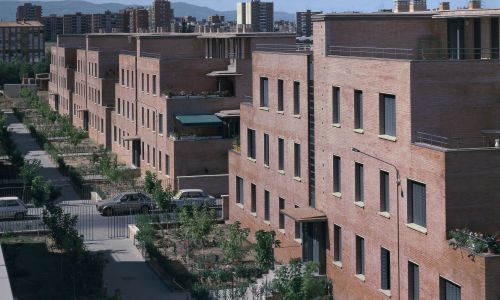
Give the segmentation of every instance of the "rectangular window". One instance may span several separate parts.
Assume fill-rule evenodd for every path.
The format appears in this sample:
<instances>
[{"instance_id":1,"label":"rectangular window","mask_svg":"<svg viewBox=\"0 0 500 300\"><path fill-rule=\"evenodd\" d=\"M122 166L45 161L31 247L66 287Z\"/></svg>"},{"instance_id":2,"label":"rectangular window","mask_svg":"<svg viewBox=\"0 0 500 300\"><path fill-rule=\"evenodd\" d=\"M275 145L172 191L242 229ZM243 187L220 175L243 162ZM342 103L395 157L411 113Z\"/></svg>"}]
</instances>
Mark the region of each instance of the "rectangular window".
<instances>
[{"instance_id":1,"label":"rectangular window","mask_svg":"<svg viewBox=\"0 0 500 300\"><path fill-rule=\"evenodd\" d=\"M113 131L114 140L116 143L117 139L117 128L118 127L114 126Z\"/></svg>"},{"instance_id":2,"label":"rectangular window","mask_svg":"<svg viewBox=\"0 0 500 300\"><path fill-rule=\"evenodd\" d=\"M416 224L423 227L426 227L426 185L410 180L408 180L408 215L408 222Z\"/></svg>"},{"instance_id":3,"label":"rectangular window","mask_svg":"<svg viewBox=\"0 0 500 300\"><path fill-rule=\"evenodd\" d=\"M146 114L146 122L147 128L150 128L150 116L149 109L147 109Z\"/></svg>"},{"instance_id":4,"label":"rectangular window","mask_svg":"<svg viewBox=\"0 0 500 300\"><path fill-rule=\"evenodd\" d=\"M300 115L300 83L298 82L294 82L293 88L294 110L293 109L294 115Z\"/></svg>"},{"instance_id":5,"label":"rectangular window","mask_svg":"<svg viewBox=\"0 0 500 300\"><path fill-rule=\"evenodd\" d=\"M294 146L294 177L300 178L301 176L301 148L300 144L295 143Z\"/></svg>"},{"instance_id":6,"label":"rectangular window","mask_svg":"<svg viewBox=\"0 0 500 300\"><path fill-rule=\"evenodd\" d=\"M141 158L144 162L145 151L144 142L142 142L141 145Z\"/></svg>"},{"instance_id":7,"label":"rectangular window","mask_svg":"<svg viewBox=\"0 0 500 300\"><path fill-rule=\"evenodd\" d=\"M269 166L269 136L268 134L264 134L263 145L264 143L264 164L265 166Z\"/></svg>"},{"instance_id":8,"label":"rectangular window","mask_svg":"<svg viewBox=\"0 0 500 300\"><path fill-rule=\"evenodd\" d=\"M104 133L104 121L101 117L101 133Z\"/></svg>"},{"instance_id":9,"label":"rectangular window","mask_svg":"<svg viewBox=\"0 0 500 300\"><path fill-rule=\"evenodd\" d=\"M265 221L269 221L270 219L270 195L269 191L265 191L264 204L264 219Z\"/></svg>"},{"instance_id":10,"label":"rectangular window","mask_svg":"<svg viewBox=\"0 0 500 300\"><path fill-rule=\"evenodd\" d=\"M418 265L411 262L408 262L408 299L411 300L419 300L419 267Z\"/></svg>"},{"instance_id":11,"label":"rectangular window","mask_svg":"<svg viewBox=\"0 0 500 300\"><path fill-rule=\"evenodd\" d=\"M364 169L363 165L359 163L355 163L355 201L358 202L364 202L364 178L363 173Z\"/></svg>"},{"instance_id":12,"label":"rectangular window","mask_svg":"<svg viewBox=\"0 0 500 300\"><path fill-rule=\"evenodd\" d=\"M268 78L262 77L260 79L260 106L263 107L268 107L269 101L269 91Z\"/></svg>"},{"instance_id":13,"label":"rectangular window","mask_svg":"<svg viewBox=\"0 0 500 300\"><path fill-rule=\"evenodd\" d=\"M257 198L256 190L256 186L255 184L251 184L251 211L252 213L256 213L256 196Z\"/></svg>"},{"instance_id":14,"label":"rectangular window","mask_svg":"<svg viewBox=\"0 0 500 300\"><path fill-rule=\"evenodd\" d=\"M134 105L132 102L131 107L131 111L132 121L136 120L135 119L135 114Z\"/></svg>"},{"instance_id":15,"label":"rectangular window","mask_svg":"<svg viewBox=\"0 0 500 300\"><path fill-rule=\"evenodd\" d=\"M356 274L360 275L364 275L365 271L365 263L364 259L365 254L364 243L364 238L360 237L361 236L356 236Z\"/></svg>"},{"instance_id":16,"label":"rectangular window","mask_svg":"<svg viewBox=\"0 0 500 300\"><path fill-rule=\"evenodd\" d=\"M156 112L153 111L152 114L152 130L155 131L156 131Z\"/></svg>"},{"instance_id":17,"label":"rectangular window","mask_svg":"<svg viewBox=\"0 0 500 300\"><path fill-rule=\"evenodd\" d=\"M121 100L119 97L117 100L117 110L119 116L121 113Z\"/></svg>"},{"instance_id":18,"label":"rectangular window","mask_svg":"<svg viewBox=\"0 0 500 300\"><path fill-rule=\"evenodd\" d=\"M157 167L156 166L156 150L154 146L152 150L152 154L153 154L152 156L153 168Z\"/></svg>"},{"instance_id":19,"label":"rectangular window","mask_svg":"<svg viewBox=\"0 0 500 300\"><path fill-rule=\"evenodd\" d=\"M334 124L338 124L341 122L340 107L340 88L338 87L332 87L332 123Z\"/></svg>"},{"instance_id":20,"label":"rectangular window","mask_svg":"<svg viewBox=\"0 0 500 300\"><path fill-rule=\"evenodd\" d=\"M125 84L125 77L124 72L125 72L123 68L121 71L121 85L124 86Z\"/></svg>"},{"instance_id":21,"label":"rectangular window","mask_svg":"<svg viewBox=\"0 0 500 300\"><path fill-rule=\"evenodd\" d=\"M154 75L152 77L152 94L155 95L156 95L156 89L157 85L156 87L157 82L156 81L157 77L158 76Z\"/></svg>"},{"instance_id":22,"label":"rectangular window","mask_svg":"<svg viewBox=\"0 0 500 300\"><path fill-rule=\"evenodd\" d=\"M355 90L354 93L354 118L355 122L354 127L356 129L363 129L363 92L359 90Z\"/></svg>"},{"instance_id":23,"label":"rectangular window","mask_svg":"<svg viewBox=\"0 0 500 300\"><path fill-rule=\"evenodd\" d=\"M256 159L256 151L255 147L256 145L256 141L255 130L249 129L247 129L247 153L248 158L255 159Z\"/></svg>"},{"instance_id":24,"label":"rectangular window","mask_svg":"<svg viewBox=\"0 0 500 300\"><path fill-rule=\"evenodd\" d=\"M160 150L158 153L158 168L161 173L162 170L162 153Z\"/></svg>"},{"instance_id":25,"label":"rectangular window","mask_svg":"<svg viewBox=\"0 0 500 300\"><path fill-rule=\"evenodd\" d=\"M130 76L129 71L129 70L126 71L127 77L126 84L128 88L130 86L130 82L129 84L130 79L129 74Z\"/></svg>"},{"instance_id":26,"label":"rectangular window","mask_svg":"<svg viewBox=\"0 0 500 300\"><path fill-rule=\"evenodd\" d=\"M396 137L396 110L395 95L380 94L380 102L379 106L380 114L380 134L385 135Z\"/></svg>"},{"instance_id":27,"label":"rectangular window","mask_svg":"<svg viewBox=\"0 0 500 300\"><path fill-rule=\"evenodd\" d=\"M134 75L134 71L131 71L131 87L134 88L134 82L135 80Z\"/></svg>"},{"instance_id":28,"label":"rectangular window","mask_svg":"<svg viewBox=\"0 0 500 300\"><path fill-rule=\"evenodd\" d=\"M278 141L278 146L279 164L279 169L280 171L284 171L285 169L285 154L284 143L284 139L279 138Z\"/></svg>"},{"instance_id":29,"label":"rectangular window","mask_svg":"<svg viewBox=\"0 0 500 300\"><path fill-rule=\"evenodd\" d=\"M127 100L127 106L126 104L127 110L127 117L129 120L130 116L130 104Z\"/></svg>"},{"instance_id":30,"label":"rectangular window","mask_svg":"<svg viewBox=\"0 0 500 300\"><path fill-rule=\"evenodd\" d=\"M285 200L281 198L279 198L279 229L285 230L285 215L281 211L285 209Z\"/></svg>"},{"instance_id":31,"label":"rectangular window","mask_svg":"<svg viewBox=\"0 0 500 300\"><path fill-rule=\"evenodd\" d=\"M440 300L461 300L461 287L458 285L442 277L440 277Z\"/></svg>"},{"instance_id":32,"label":"rectangular window","mask_svg":"<svg viewBox=\"0 0 500 300\"><path fill-rule=\"evenodd\" d=\"M144 73L141 73L141 91L144 92Z\"/></svg>"},{"instance_id":33,"label":"rectangular window","mask_svg":"<svg viewBox=\"0 0 500 300\"><path fill-rule=\"evenodd\" d=\"M334 261L341 262L342 260L342 230L340 226L334 224L334 228L333 232L334 236L333 242L334 240L333 259Z\"/></svg>"},{"instance_id":34,"label":"rectangular window","mask_svg":"<svg viewBox=\"0 0 500 300\"><path fill-rule=\"evenodd\" d=\"M236 177L236 202L243 205L244 203L244 186L243 179L239 177Z\"/></svg>"},{"instance_id":35,"label":"rectangular window","mask_svg":"<svg viewBox=\"0 0 500 300\"><path fill-rule=\"evenodd\" d=\"M390 195L389 188L389 173L385 171L380 171L380 211L383 212L389 212L389 207L390 209L389 202L389 193Z\"/></svg>"},{"instance_id":36,"label":"rectangular window","mask_svg":"<svg viewBox=\"0 0 500 300\"><path fill-rule=\"evenodd\" d=\"M333 156L333 192L336 193L341 193L341 158L337 156Z\"/></svg>"},{"instance_id":37,"label":"rectangular window","mask_svg":"<svg viewBox=\"0 0 500 300\"><path fill-rule=\"evenodd\" d=\"M165 173L166 175L170 175L170 158L168 154L166 154L165 157Z\"/></svg>"},{"instance_id":38,"label":"rectangular window","mask_svg":"<svg viewBox=\"0 0 500 300\"><path fill-rule=\"evenodd\" d=\"M144 126L145 118L145 114L144 107L142 107L141 110L141 118L142 126Z\"/></svg>"},{"instance_id":39,"label":"rectangular window","mask_svg":"<svg viewBox=\"0 0 500 300\"><path fill-rule=\"evenodd\" d=\"M283 80L278 79L278 111L284 111L284 84Z\"/></svg>"},{"instance_id":40,"label":"rectangular window","mask_svg":"<svg viewBox=\"0 0 500 300\"><path fill-rule=\"evenodd\" d=\"M381 289L384 290L390 290L391 288L391 282L390 261L390 251L384 248L381 248L381 270L380 268L381 276Z\"/></svg>"},{"instance_id":41,"label":"rectangular window","mask_svg":"<svg viewBox=\"0 0 500 300\"><path fill-rule=\"evenodd\" d=\"M150 147L151 146L147 145L147 162L149 165L150 161Z\"/></svg>"},{"instance_id":42,"label":"rectangular window","mask_svg":"<svg viewBox=\"0 0 500 300\"><path fill-rule=\"evenodd\" d=\"M147 79L146 82L146 91L149 95L150 89L150 78L149 74L147 74L146 79Z\"/></svg>"},{"instance_id":43,"label":"rectangular window","mask_svg":"<svg viewBox=\"0 0 500 300\"><path fill-rule=\"evenodd\" d=\"M158 114L158 130L159 134L163 134L163 114Z\"/></svg>"}]
</instances>

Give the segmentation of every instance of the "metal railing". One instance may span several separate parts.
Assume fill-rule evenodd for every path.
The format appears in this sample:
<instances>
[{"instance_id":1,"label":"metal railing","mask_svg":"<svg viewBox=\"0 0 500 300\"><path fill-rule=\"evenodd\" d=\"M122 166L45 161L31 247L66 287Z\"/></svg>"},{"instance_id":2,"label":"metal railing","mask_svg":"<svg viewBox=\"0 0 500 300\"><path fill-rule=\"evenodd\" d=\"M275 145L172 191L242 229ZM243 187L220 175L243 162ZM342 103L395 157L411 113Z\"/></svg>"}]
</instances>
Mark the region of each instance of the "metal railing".
<instances>
[{"instance_id":1,"label":"metal railing","mask_svg":"<svg viewBox=\"0 0 500 300\"><path fill-rule=\"evenodd\" d=\"M256 50L259 51L282 52L311 52L313 46L310 44L257 44L256 46Z\"/></svg>"},{"instance_id":2,"label":"metal railing","mask_svg":"<svg viewBox=\"0 0 500 300\"><path fill-rule=\"evenodd\" d=\"M359 57L390 59L417 60L469 60L500 59L500 53L499 48L422 48L418 49L404 48L389 48L367 47L333 46L328 46L328 55L336 56Z\"/></svg>"},{"instance_id":3,"label":"metal railing","mask_svg":"<svg viewBox=\"0 0 500 300\"><path fill-rule=\"evenodd\" d=\"M439 147L447 149L452 149L456 150L461 149L472 149L491 148L495 148L495 138L487 136L469 137L451 137L451 138L423 132L416 132L416 143L425 144Z\"/></svg>"}]
</instances>

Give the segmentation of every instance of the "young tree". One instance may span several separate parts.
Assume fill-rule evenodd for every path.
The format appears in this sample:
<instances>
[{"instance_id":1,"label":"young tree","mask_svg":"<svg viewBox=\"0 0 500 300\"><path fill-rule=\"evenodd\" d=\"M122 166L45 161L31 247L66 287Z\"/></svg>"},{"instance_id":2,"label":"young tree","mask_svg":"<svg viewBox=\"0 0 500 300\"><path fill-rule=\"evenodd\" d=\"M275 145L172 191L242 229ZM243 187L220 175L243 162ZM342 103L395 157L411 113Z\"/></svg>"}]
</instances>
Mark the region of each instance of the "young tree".
<instances>
[{"instance_id":1,"label":"young tree","mask_svg":"<svg viewBox=\"0 0 500 300\"><path fill-rule=\"evenodd\" d=\"M179 214L180 230L189 244L188 249L190 245L197 247L205 245L208 236L214 229L216 225L216 214L214 210L209 208L206 203L201 209L194 206L184 206Z\"/></svg>"},{"instance_id":2,"label":"young tree","mask_svg":"<svg viewBox=\"0 0 500 300\"><path fill-rule=\"evenodd\" d=\"M304 264L298 259L293 259L288 264L276 270L275 277L272 282L272 286L273 290L279 293L281 298L291 300L316 299L324 295L325 288L327 283L325 279L315 277L314 275L318 270L318 262L307 262Z\"/></svg>"},{"instance_id":3,"label":"young tree","mask_svg":"<svg viewBox=\"0 0 500 300\"><path fill-rule=\"evenodd\" d=\"M241 228L241 224L238 220L235 223L228 225L229 232L228 236L222 239L220 246L226 259L233 264L236 264L242 261L247 250L242 246L248 237L250 230L247 228Z\"/></svg>"},{"instance_id":4,"label":"young tree","mask_svg":"<svg viewBox=\"0 0 500 300\"><path fill-rule=\"evenodd\" d=\"M276 233L273 231L266 231L260 230L255 233L256 241L255 247L256 253L256 259L258 263L261 270L265 270L274 269L274 248L280 246L281 242L275 239Z\"/></svg>"},{"instance_id":5,"label":"young tree","mask_svg":"<svg viewBox=\"0 0 500 300\"><path fill-rule=\"evenodd\" d=\"M42 161L34 159L36 160L26 160L20 170L20 174L19 174L23 180L23 195L25 194L26 188L27 186L32 184L33 180L39 173L41 166L41 162Z\"/></svg>"}]
</instances>

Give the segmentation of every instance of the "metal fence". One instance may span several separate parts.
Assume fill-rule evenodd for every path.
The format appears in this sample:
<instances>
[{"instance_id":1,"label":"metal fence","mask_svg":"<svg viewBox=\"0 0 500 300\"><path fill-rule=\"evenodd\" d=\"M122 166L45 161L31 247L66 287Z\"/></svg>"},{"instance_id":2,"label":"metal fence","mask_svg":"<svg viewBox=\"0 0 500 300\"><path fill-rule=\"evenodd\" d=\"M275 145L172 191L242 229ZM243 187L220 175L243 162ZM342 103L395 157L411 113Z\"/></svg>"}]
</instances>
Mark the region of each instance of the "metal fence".
<instances>
[{"instance_id":1,"label":"metal fence","mask_svg":"<svg viewBox=\"0 0 500 300\"><path fill-rule=\"evenodd\" d=\"M256 46L256 50L258 51L279 52L311 52L313 46L310 44L257 44Z\"/></svg>"},{"instance_id":2,"label":"metal fence","mask_svg":"<svg viewBox=\"0 0 500 300\"><path fill-rule=\"evenodd\" d=\"M430 145L448 149L471 149L490 148L495 147L495 138L487 136L469 137L451 137L451 138L423 132L416 132L416 142L418 143Z\"/></svg>"}]
</instances>

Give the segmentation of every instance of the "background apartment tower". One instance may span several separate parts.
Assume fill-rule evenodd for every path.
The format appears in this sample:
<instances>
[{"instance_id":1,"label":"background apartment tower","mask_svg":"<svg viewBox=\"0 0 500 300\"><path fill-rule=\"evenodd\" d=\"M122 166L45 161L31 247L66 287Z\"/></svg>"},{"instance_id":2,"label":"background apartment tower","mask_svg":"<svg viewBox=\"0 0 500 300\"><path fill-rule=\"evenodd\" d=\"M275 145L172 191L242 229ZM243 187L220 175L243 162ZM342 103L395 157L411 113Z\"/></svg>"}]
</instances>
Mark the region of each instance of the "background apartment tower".
<instances>
[{"instance_id":1,"label":"background apartment tower","mask_svg":"<svg viewBox=\"0 0 500 300\"><path fill-rule=\"evenodd\" d=\"M31 3L24 3L26 4L17 7L16 17L16 21L41 21L42 17L42 7L38 5L34 5Z\"/></svg>"},{"instance_id":2,"label":"background apartment tower","mask_svg":"<svg viewBox=\"0 0 500 300\"><path fill-rule=\"evenodd\" d=\"M63 34L84 34L92 32L92 16L89 14L83 14L80 12L73 14L68 14L63 16Z\"/></svg>"},{"instance_id":3,"label":"background apartment tower","mask_svg":"<svg viewBox=\"0 0 500 300\"><path fill-rule=\"evenodd\" d=\"M309 37L313 35L312 25L312 21L311 17L316 14L320 14L323 12L312 12L308 10L304 12L297 12L296 15L296 22L297 26L296 28L297 36L302 36Z\"/></svg>"},{"instance_id":4,"label":"background apartment tower","mask_svg":"<svg viewBox=\"0 0 500 300\"><path fill-rule=\"evenodd\" d=\"M134 8L134 9L130 11L129 18L129 31L132 33L141 33L146 32L148 31L149 23L149 14L147 9L141 7L139 8Z\"/></svg>"},{"instance_id":5,"label":"background apartment tower","mask_svg":"<svg viewBox=\"0 0 500 300\"><path fill-rule=\"evenodd\" d=\"M274 2L262 2L258 0L252 0L251 2L241 3L237 3L237 24L239 30L243 29L255 32L274 32Z\"/></svg>"},{"instance_id":6,"label":"background apartment tower","mask_svg":"<svg viewBox=\"0 0 500 300\"><path fill-rule=\"evenodd\" d=\"M394 3L394 12L396 13L405 12L409 12L410 4L410 0L395 0Z\"/></svg>"},{"instance_id":7,"label":"background apartment tower","mask_svg":"<svg viewBox=\"0 0 500 300\"><path fill-rule=\"evenodd\" d=\"M171 9L171 5L170 1L162 0L155 0L152 5L149 13L150 27L151 32L170 32L171 25L171 21L173 17L173 10Z\"/></svg>"}]
</instances>

